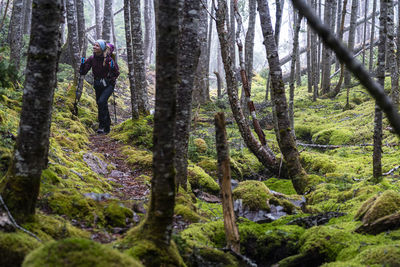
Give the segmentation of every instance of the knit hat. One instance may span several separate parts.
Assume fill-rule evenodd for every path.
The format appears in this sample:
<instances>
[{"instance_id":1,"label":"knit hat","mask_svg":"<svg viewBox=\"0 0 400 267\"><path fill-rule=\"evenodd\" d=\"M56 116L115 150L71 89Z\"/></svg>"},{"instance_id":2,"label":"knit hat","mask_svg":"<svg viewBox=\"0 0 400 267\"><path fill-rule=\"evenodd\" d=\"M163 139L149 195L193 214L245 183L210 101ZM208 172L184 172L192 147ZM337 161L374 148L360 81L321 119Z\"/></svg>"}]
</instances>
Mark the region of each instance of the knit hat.
<instances>
[{"instance_id":1,"label":"knit hat","mask_svg":"<svg viewBox=\"0 0 400 267\"><path fill-rule=\"evenodd\" d=\"M105 51L106 47L106 42L104 40L100 39L95 42L98 43L102 51Z\"/></svg>"},{"instance_id":2,"label":"knit hat","mask_svg":"<svg viewBox=\"0 0 400 267\"><path fill-rule=\"evenodd\" d=\"M110 54L112 54L114 52L115 48L115 46L111 43L107 43L107 45L110 49Z\"/></svg>"}]
</instances>

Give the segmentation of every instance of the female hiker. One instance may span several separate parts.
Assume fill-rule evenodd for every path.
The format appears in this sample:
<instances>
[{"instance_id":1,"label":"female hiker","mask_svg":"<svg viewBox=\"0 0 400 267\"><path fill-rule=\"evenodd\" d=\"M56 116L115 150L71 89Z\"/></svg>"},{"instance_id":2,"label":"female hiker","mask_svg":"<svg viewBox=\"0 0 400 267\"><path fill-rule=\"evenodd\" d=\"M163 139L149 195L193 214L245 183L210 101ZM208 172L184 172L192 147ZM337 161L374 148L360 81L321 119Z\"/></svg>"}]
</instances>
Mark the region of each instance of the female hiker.
<instances>
[{"instance_id":1,"label":"female hiker","mask_svg":"<svg viewBox=\"0 0 400 267\"><path fill-rule=\"evenodd\" d=\"M98 108L98 116L99 126L97 132L99 134L106 134L110 132L111 121L108 106L108 100L114 90L116 80L120 73L118 66L111 56L110 49L114 47L108 43L108 46L104 40L97 40L93 46L93 52L95 53L86 60L82 58L80 69L80 74L85 75L91 68L94 78L94 87L96 95L96 100Z\"/></svg>"}]
</instances>

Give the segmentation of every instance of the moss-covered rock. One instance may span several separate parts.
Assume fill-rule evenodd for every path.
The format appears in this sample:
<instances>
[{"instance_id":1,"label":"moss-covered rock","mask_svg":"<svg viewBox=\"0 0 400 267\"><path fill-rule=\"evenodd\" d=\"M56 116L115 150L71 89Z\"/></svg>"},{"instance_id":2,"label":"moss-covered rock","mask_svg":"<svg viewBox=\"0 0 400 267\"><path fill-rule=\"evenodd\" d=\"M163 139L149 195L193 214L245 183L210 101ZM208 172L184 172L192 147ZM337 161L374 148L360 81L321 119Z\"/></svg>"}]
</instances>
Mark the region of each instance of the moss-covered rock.
<instances>
[{"instance_id":1,"label":"moss-covered rock","mask_svg":"<svg viewBox=\"0 0 400 267\"><path fill-rule=\"evenodd\" d=\"M196 147L196 151L199 153L204 153L206 152L208 148L207 144L204 139L200 138L197 138L193 140L194 146Z\"/></svg>"},{"instance_id":2,"label":"moss-covered rock","mask_svg":"<svg viewBox=\"0 0 400 267\"><path fill-rule=\"evenodd\" d=\"M153 132L152 128L153 122L153 117L154 116L150 115L146 117L142 117L137 120L132 120L130 119L120 124L114 128L112 134L111 132L111 137L115 139L120 140L128 144L141 147L141 148L150 149L152 148Z\"/></svg>"},{"instance_id":3,"label":"moss-covered rock","mask_svg":"<svg viewBox=\"0 0 400 267\"><path fill-rule=\"evenodd\" d=\"M270 178L268 180L264 181L264 184L270 189L274 191L279 192L283 194L290 195L297 194L294 188L291 180L284 179Z\"/></svg>"},{"instance_id":4,"label":"moss-covered rock","mask_svg":"<svg viewBox=\"0 0 400 267\"><path fill-rule=\"evenodd\" d=\"M145 266L152 267L164 266L167 267L182 267L186 266L182 259L174 242L172 240L169 245L154 239L153 235L145 229L143 227L144 224L142 223L129 231L123 239L117 241L112 245L117 249L134 258L141 261Z\"/></svg>"},{"instance_id":5,"label":"moss-covered rock","mask_svg":"<svg viewBox=\"0 0 400 267\"><path fill-rule=\"evenodd\" d=\"M46 241L50 241L54 239L58 240L59 239L67 238L71 237L88 238L90 237L90 233L73 226L70 222L63 218L57 215L49 215L43 214L39 212L39 213L34 216L34 221L23 224L22 226L26 229L38 236L41 240Z\"/></svg>"},{"instance_id":6,"label":"moss-covered rock","mask_svg":"<svg viewBox=\"0 0 400 267\"><path fill-rule=\"evenodd\" d=\"M190 182L192 190L193 189L198 189L202 191L216 195L219 193L220 189L218 183L201 168L195 165L189 165L188 168L188 181Z\"/></svg>"},{"instance_id":7,"label":"moss-covered rock","mask_svg":"<svg viewBox=\"0 0 400 267\"><path fill-rule=\"evenodd\" d=\"M310 173L318 173L322 174L331 173L335 171L336 169L336 164L333 162L327 157L319 154L303 152L300 157L301 162L306 171Z\"/></svg>"},{"instance_id":8,"label":"moss-covered rock","mask_svg":"<svg viewBox=\"0 0 400 267\"><path fill-rule=\"evenodd\" d=\"M126 207L121 203L115 202L117 201L112 201L112 202L105 206L104 213L107 224L108 225L112 227L126 227L128 223L132 222L133 215L133 211Z\"/></svg>"},{"instance_id":9,"label":"moss-covered rock","mask_svg":"<svg viewBox=\"0 0 400 267\"><path fill-rule=\"evenodd\" d=\"M152 166L152 164L153 156L151 152L146 150L137 149L131 146L127 146L122 149L122 154L126 156L127 156L127 163L133 167L136 168L138 167L145 170L151 170Z\"/></svg>"},{"instance_id":10,"label":"moss-covered rock","mask_svg":"<svg viewBox=\"0 0 400 267\"><path fill-rule=\"evenodd\" d=\"M141 263L115 250L87 239L70 238L58 241L54 241L50 242L29 254L26 258L22 266L26 267L57 266L117 266L143 266Z\"/></svg>"},{"instance_id":11,"label":"moss-covered rock","mask_svg":"<svg viewBox=\"0 0 400 267\"><path fill-rule=\"evenodd\" d=\"M233 194L234 199L243 199L243 205L253 211L262 210L270 211L269 201L273 196L267 186L263 183L259 181L248 180L246 181L240 182L238 186L234 189Z\"/></svg>"},{"instance_id":12,"label":"moss-covered rock","mask_svg":"<svg viewBox=\"0 0 400 267\"><path fill-rule=\"evenodd\" d=\"M282 259L292 255L296 254L300 246L298 241L305 230L299 226L287 225L272 226L271 224L259 224L247 221L239 224L240 241L242 253L258 263L266 266L270 266Z\"/></svg>"},{"instance_id":13,"label":"moss-covered rock","mask_svg":"<svg viewBox=\"0 0 400 267\"><path fill-rule=\"evenodd\" d=\"M380 196L374 196L367 200L358 211L355 217L356 219L360 219L365 224L369 224L373 222L378 219L390 214L400 211L400 193L396 192L392 190L384 191Z\"/></svg>"},{"instance_id":14,"label":"moss-covered rock","mask_svg":"<svg viewBox=\"0 0 400 267\"><path fill-rule=\"evenodd\" d=\"M39 241L32 237L26 234L21 232L11 233L5 233L0 230L0 266L7 267L12 267L21 265L26 255L41 245Z\"/></svg>"},{"instance_id":15,"label":"moss-covered rock","mask_svg":"<svg viewBox=\"0 0 400 267\"><path fill-rule=\"evenodd\" d=\"M365 266L373 266L377 265L382 266L400 266L400 249L399 245L382 245L365 250L357 256L356 260Z\"/></svg>"}]
</instances>

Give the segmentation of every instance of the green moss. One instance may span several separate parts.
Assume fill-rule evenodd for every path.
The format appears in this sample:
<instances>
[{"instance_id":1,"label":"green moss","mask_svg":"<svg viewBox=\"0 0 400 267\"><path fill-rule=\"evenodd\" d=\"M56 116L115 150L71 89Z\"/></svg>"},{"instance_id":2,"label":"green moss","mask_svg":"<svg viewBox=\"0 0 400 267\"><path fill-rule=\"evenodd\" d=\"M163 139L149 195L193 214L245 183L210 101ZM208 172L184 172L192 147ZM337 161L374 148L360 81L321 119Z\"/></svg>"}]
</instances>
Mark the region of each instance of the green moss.
<instances>
[{"instance_id":1,"label":"green moss","mask_svg":"<svg viewBox=\"0 0 400 267\"><path fill-rule=\"evenodd\" d=\"M40 246L40 242L30 236L26 234L21 232L11 233L5 233L0 230L0 266L7 267L12 267L21 265L26 255L32 251Z\"/></svg>"},{"instance_id":2,"label":"green moss","mask_svg":"<svg viewBox=\"0 0 400 267\"><path fill-rule=\"evenodd\" d=\"M200 167L209 175L212 177L217 177L217 160L211 159L207 157L205 158L204 158L199 162L196 164Z\"/></svg>"},{"instance_id":3,"label":"green moss","mask_svg":"<svg viewBox=\"0 0 400 267\"><path fill-rule=\"evenodd\" d=\"M196 258L196 263L199 263L203 265L201 266L212 266L231 267L240 266L234 256L229 253L226 253L220 250L212 248L200 248L196 254L197 260Z\"/></svg>"},{"instance_id":4,"label":"green moss","mask_svg":"<svg viewBox=\"0 0 400 267\"><path fill-rule=\"evenodd\" d=\"M182 259L174 242L173 241L168 245L164 243L153 240L152 233L148 233L143 227L143 223L133 228L129 231L124 238L114 243L114 247L124 251L125 254L129 255L134 258L141 261L145 266L154 267L162 266L169 267L181 267L186 266Z\"/></svg>"},{"instance_id":5,"label":"green moss","mask_svg":"<svg viewBox=\"0 0 400 267\"><path fill-rule=\"evenodd\" d=\"M40 213L35 215L33 222L25 223L23 227L35 234L43 241L49 241L55 239L59 239L72 237L90 238L90 233L71 225L72 224L60 216L54 215L48 215Z\"/></svg>"},{"instance_id":6,"label":"green moss","mask_svg":"<svg viewBox=\"0 0 400 267\"><path fill-rule=\"evenodd\" d=\"M153 138L152 134L153 132L152 128L153 122L153 116L151 115L146 117L142 117L137 120L128 120L119 125L115 126L110 136L115 139L120 140L128 144L141 147L147 149L151 149L153 144L152 143Z\"/></svg>"},{"instance_id":7,"label":"green moss","mask_svg":"<svg viewBox=\"0 0 400 267\"><path fill-rule=\"evenodd\" d=\"M299 246L298 240L305 231L303 228L295 225L284 225L274 226L270 224L258 224L250 221L246 221L239 224L240 240L242 253L254 260L261 262L267 266L273 265L273 264L284 258L297 253Z\"/></svg>"},{"instance_id":8,"label":"green moss","mask_svg":"<svg viewBox=\"0 0 400 267\"><path fill-rule=\"evenodd\" d=\"M199 189L206 192L216 195L219 193L220 189L218 183L201 168L195 165L189 165L188 168L188 181L190 182L192 190L193 189Z\"/></svg>"},{"instance_id":9,"label":"green moss","mask_svg":"<svg viewBox=\"0 0 400 267\"><path fill-rule=\"evenodd\" d=\"M131 210L127 208L122 204L115 201L113 201L106 206L105 205L104 213L105 219L108 225L112 227L126 227L127 221L129 222L132 221L133 214L132 210Z\"/></svg>"},{"instance_id":10,"label":"green moss","mask_svg":"<svg viewBox=\"0 0 400 267\"><path fill-rule=\"evenodd\" d=\"M208 247L223 248L226 244L225 234L223 221L215 221L213 222L205 223L201 223L191 224L187 229L183 230L180 234L181 238L186 242L191 251L195 248Z\"/></svg>"},{"instance_id":11,"label":"green moss","mask_svg":"<svg viewBox=\"0 0 400 267\"><path fill-rule=\"evenodd\" d=\"M326 259L323 261L334 261L341 250L352 244L351 243L354 236L350 233L333 227L321 227L317 226L309 229L302 235L300 242L302 244L300 249L300 253L305 254L314 253L318 253L322 259Z\"/></svg>"},{"instance_id":12,"label":"green moss","mask_svg":"<svg viewBox=\"0 0 400 267\"><path fill-rule=\"evenodd\" d=\"M357 219L362 219L363 223L369 224L373 222L378 219L396 212L400 210L400 193L396 192L392 190L388 190L379 196L375 196L367 200L359 210L356 216Z\"/></svg>"},{"instance_id":13,"label":"green moss","mask_svg":"<svg viewBox=\"0 0 400 267\"><path fill-rule=\"evenodd\" d=\"M204 218L203 218L194 211L187 206L179 204L178 203L175 207L174 212L175 215L179 215L186 221L193 223L199 222L200 220L204 220Z\"/></svg>"},{"instance_id":14,"label":"green moss","mask_svg":"<svg viewBox=\"0 0 400 267\"><path fill-rule=\"evenodd\" d=\"M128 157L127 162L127 163L133 167L137 167L148 170L151 170L152 166L152 164L153 156L151 152L144 150L137 149L133 147L129 146L127 146L122 149L122 154Z\"/></svg>"},{"instance_id":15,"label":"green moss","mask_svg":"<svg viewBox=\"0 0 400 267\"><path fill-rule=\"evenodd\" d=\"M233 194L234 199L243 199L243 205L253 211L260 210L265 210L269 211L270 207L268 201L272 196L267 186L263 182L257 181L250 180L239 183L238 187L234 189Z\"/></svg>"},{"instance_id":16,"label":"green moss","mask_svg":"<svg viewBox=\"0 0 400 267\"><path fill-rule=\"evenodd\" d=\"M330 173L334 172L336 170L336 166L335 162L332 162L328 157L324 156L314 153L302 152L300 158L301 162L303 166L306 170L308 172L314 172L323 174Z\"/></svg>"},{"instance_id":17,"label":"green moss","mask_svg":"<svg viewBox=\"0 0 400 267\"><path fill-rule=\"evenodd\" d=\"M268 180L264 181L265 185L270 189L274 191L282 193L288 195L297 194L295 190L291 181L291 180L284 179L270 178Z\"/></svg>"},{"instance_id":18,"label":"green moss","mask_svg":"<svg viewBox=\"0 0 400 267\"><path fill-rule=\"evenodd\" d=\"M71 239L66 239L55 242L55 241L50 242L29 254L26 258L22 266L26 267L35 266L105 266L144 266L137 261L115 250L87 239L69 238Z\"/></svg>"}]
</instances>

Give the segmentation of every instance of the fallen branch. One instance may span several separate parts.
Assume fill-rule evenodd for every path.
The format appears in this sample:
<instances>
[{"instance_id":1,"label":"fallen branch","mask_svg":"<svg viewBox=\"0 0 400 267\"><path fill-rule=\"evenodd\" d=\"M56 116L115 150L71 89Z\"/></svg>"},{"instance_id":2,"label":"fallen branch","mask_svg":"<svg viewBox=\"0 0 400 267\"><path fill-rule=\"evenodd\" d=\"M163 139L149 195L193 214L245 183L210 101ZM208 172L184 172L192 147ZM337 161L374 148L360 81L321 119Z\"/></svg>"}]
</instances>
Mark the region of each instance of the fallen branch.
<instances>
[{"instance_id":1,"label":"fallen branch","mask_svg":"<svg viewBox=\"0 0 400 267\"><path fill-rule=\"evenodd\" d=\"M36 235L29 231L23 228L17 224L10 212L8 208L3 200L2 196L0 194L0 206L2 206L7 213L8 216L11 222L14 226L16 228L24 232L38 240L40 242L42 242L43 241L36 236Z\"/></svg>"},{"instance_id":2,"label":"fallen branch","mask_svg":"<svg viewBox=\"0 0 400 267\"><path fill-rule=\"evenodd\" d=\"M373 146L373 144L369 144L351 145L326 145L312 144L308 144L297 142L297 145L305 147L317 148L324 149L334 149L344 147L362 147Z\"/></svg>"},{"instance_id":3,"label":"fallen branch","mask_svg":"<svg viewBox=\"0 0 400 267\"><path fill-rule=\"evenodd\" d=\"M400 168L400 165L396 167L387 172L382 174L382 176L387 176L392 174L397 170Z\"/></svg>"}]
</instances>

